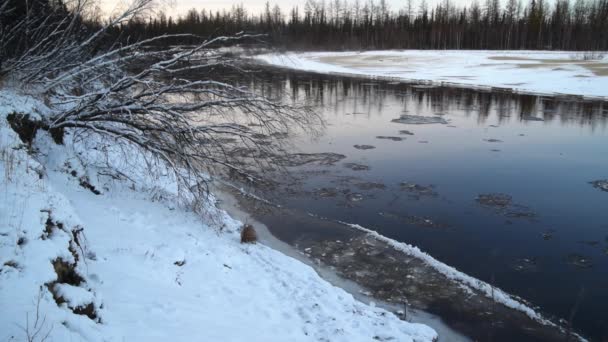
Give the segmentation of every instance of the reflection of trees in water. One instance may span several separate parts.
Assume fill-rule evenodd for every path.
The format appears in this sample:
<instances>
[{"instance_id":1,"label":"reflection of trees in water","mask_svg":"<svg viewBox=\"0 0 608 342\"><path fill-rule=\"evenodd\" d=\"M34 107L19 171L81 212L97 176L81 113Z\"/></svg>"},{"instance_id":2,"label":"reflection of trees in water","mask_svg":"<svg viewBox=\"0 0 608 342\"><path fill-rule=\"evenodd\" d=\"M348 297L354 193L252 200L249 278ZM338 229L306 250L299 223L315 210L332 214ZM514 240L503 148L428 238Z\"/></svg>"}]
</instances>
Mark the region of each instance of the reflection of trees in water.
<instances>
[{"instance_id":1,"label":"reflection of trees in water","mask_svg":"<svg viewBox=\"0 0 608 342\"><path fill-rule=\"evenodd\" d=\"M311 105L326 108L337 114L342 113L349 107L354 113L373 115L380 112L387 104L397 105L412 115L424 115L447 114L454 111L458 111L466 116L475 115L478 125L484 125L490 117L496 117L498 124L516 120L521 121L529 120L530 117L543 119L547 123L557 122L563 125L578 125L582 127L589 127L593 130L606 128L608 119L608 102L531 95L507 92L449 87L421 87L401 83L397 84L382 81L288 71L272 71L254 77L249 86L255 88L265 96L274 98L288 94L293 98L307 101Z\"/></svg>"},{"instance_id":2,"label":"reflection of trees in water","mask_svg":"<svg viewBox=\"0 0 608 342\"><path fill-rule=\"evenodd\" d=\"M519 114L518 119L521 120L525 120L531 117L536 117L537 101L535 96L524 95L520 97L519 103L519 108L517 112Z\"/></svg>"}]
</instances>

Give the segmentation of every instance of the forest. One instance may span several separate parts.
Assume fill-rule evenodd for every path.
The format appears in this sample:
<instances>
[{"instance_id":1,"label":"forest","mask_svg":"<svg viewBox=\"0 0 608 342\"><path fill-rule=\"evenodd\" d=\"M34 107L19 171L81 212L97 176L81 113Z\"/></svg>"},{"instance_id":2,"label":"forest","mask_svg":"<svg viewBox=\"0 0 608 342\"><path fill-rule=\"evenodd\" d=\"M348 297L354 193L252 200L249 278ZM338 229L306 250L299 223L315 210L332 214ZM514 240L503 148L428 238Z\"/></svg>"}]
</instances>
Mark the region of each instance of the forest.
<instances>
[{"instance_id":1,"label":"forest","mask_svg":"<svg viewBox=\"0 0 608 342\"><path fill-rule=\"evenodd\" d=\"M509 0L505 3L498 0L487 0L481 4L475 1L468 6L458 6L447 0L433 7L427 5L426 1L406 0L404 8L391 9L385 0L370 0L365 2L357 0L307 0L303 8L297 7L286 9L267 3L262 13L249 13L243 4L221 11L213 11L202 8L189 10L186 14L174 18L161 11L128 23L117 30L123 39L139 39L160 34L192 33L204 36L242 32L267 33L265 42L274 48L296 50L361 50L384 49L520 49L543 50L608 50L608 0L558 0L554 1L534 0L524 3L520 0ZM189 43L182 40L171 43Z\"/></svg>"}]
</instances>

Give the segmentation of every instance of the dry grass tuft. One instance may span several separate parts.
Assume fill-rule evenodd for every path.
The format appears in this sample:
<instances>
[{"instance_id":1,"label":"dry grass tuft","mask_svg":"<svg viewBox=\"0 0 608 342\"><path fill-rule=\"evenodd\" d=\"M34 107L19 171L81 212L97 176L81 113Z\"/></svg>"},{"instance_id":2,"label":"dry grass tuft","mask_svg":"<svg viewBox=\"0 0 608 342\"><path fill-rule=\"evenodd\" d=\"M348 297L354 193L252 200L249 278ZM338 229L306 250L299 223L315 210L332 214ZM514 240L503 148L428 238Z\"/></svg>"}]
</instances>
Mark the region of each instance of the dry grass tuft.
<instances>
[{"instance_id":1,"label":"dry grass tuft","mask_svg":"<svg viewBox=\"0 0 608 342\"><path fill-rule=\"evenodd\" d=\"M241 232L241 243L253 243L257 242L258 237L256 232L252 225L248 224L245 224L242 229Z\"/></svg>"}]
</instances>

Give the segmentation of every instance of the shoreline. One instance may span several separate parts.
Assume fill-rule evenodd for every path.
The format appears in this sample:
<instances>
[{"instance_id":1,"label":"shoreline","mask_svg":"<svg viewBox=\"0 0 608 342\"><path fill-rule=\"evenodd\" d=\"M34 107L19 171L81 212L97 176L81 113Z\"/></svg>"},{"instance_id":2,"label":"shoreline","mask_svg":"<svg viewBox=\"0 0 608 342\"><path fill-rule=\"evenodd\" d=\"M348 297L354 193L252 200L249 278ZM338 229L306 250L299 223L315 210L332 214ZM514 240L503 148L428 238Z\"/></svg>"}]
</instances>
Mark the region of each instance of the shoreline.
<instances>
[{"instance_id":1,"label":"shoreline","mask_svg":"<svg viewBox=\"0 0 608 342\"><path fill-rule=\"evenodd\" d=\"M228 189L222 189L217 187L212 190L219 203L218 208L226 211L230 216L240 221L254 226L258 235L259 242L314 269L319 276L332 285L340 288L350 294L357 300L363 303L380 307L395 314L399 317L409 322L425 324L434 329L439 336L438 341L461 342L473 341L472 339L449 327L440 317L421 310L407 309L407 317L403 317L401 307L370 295L368 291L357 283L351 280L343 278L333 269L315 261L304 253L273 235L267 225L263 223L243 208L236 195Z\"/></svg>"},{"instance_id":2,"label":"shoreline","mask_svg":"<svg viewBox=\"0 0 608 342\"><path fill-rule=\"evenodd\" d=\"M401 75L397 69L387 75L388 69L381 73L378 68L369 70L371 66L364 69L359 69L346 65L333 64L325 62L320 59L350 57L350 55L365 55L378 54L378 59L390 53L409 52L422 52L426 53L435 51L440 53L453 52L487 52L499 54L525 54L530 51L509 50L505 51L481 50L374 50L371 51L309 52L290 51L285 53L265 53L247 57L248 60L259 65L293 71L307 72L324 75L357 78L390 82L395 82L413 86L432 87L445 87L476 90L483 92L487 91L555 98L565 100L570 99L580 101L608 101L608 95L599 95L580 93L574 93L570 91L542 91L519 87L523 84L519 81L510 83L510 85L495 84L473 83L445 80L454 76L430 75L424 78ZM571 77L576 79L582 77L578 74ZM546 53L546 51L538 51L534 53L541 54ZM534 64L524 64L524 69ZM463 74L463 72L453 71L457 74ZM485 65L480 65L475 68L485 67ZM517 67L512 71L520 71ZM409 69L408 73L416 72ZM569 51L559 51L563 54Z\"/></svg>"},{"instance_id":3,"label":"shoreline","mask_svg":"<svg viewBox=\"0 0 608 342\"><path fill-rule=\"evenodd\" d=\"M441 341L461 341L491 338L496 341L526 341L571 339L586 341L583 337L556 322L556 318L550 319L541 314L524 301L479 280L480 284L489 286L493 295L489 297L484 288L477 288L448 275L425 258L420 258L419 253L407 253L364 229L358 229L344 223L327 221L308 214L299 214L284 208L269 209L273 214L265 213L258 199L246 196L234 189L214 190L221 202L220 207L241 221L253 224L257 229L262 243L310 266L324 279L350 293L358 300L365 303L372 302L398 315L404 311L399 309L406 307L407 318L420 319L413 322L426 324L437 330ZM312 237L290 241L273 233L272 219L267 219L276 215L281 225L292 225L305 230L300 224L308 222L320 231L331 231L328 238ZM508 305L497 297L511 301L517 305ZM454 271L471 280L478 280L458 271ZM440 337L447 332L449 337L445 340ZM436 261L447 268L452 269L449 265ZM410 315L418 311L421 315ZM270 227L265 221L271 221ZM270 204L266 201L262 206Z\"/></svg>"}]
</instances>

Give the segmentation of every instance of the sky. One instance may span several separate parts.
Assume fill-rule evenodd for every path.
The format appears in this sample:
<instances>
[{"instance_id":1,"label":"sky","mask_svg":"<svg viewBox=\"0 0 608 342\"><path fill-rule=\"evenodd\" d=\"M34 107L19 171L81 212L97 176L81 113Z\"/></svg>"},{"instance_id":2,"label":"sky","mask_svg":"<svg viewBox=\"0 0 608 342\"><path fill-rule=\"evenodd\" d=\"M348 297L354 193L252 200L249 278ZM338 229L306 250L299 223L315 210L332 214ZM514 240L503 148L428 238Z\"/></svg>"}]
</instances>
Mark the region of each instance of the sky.
<instances>
[{"instance_id":1,"label":"sky","mask_svg":"<svg viewBox=\"0 0 608 342\"><path fill-rule=\"evenodd\" d=\"M234 5L240 4L244 4L249 13L260 13L263 9L267 0L159 0L163 2L162 8L167 13L171 15L182 14L192 8L200 9L210 9L214 10L229 9ZM277 0L269 1L271 5L278 4L282 9L287 10L297 5L302 9L307 0ZM102 10L108 14L114 9L118 3L127 1L129 0L100 0ZM405 7L406 0L387 0L391 10L397 10ZM451 0L451 3L461 6L468 5L473 1L467 0ZM425 0L430 7L442 0ZM414 7L418 8L422 0L413 0ZM479 3L483 3L484 0L478 0ZM360 0L362 4L366 0Z\"/></svg>"}]
</instances>

